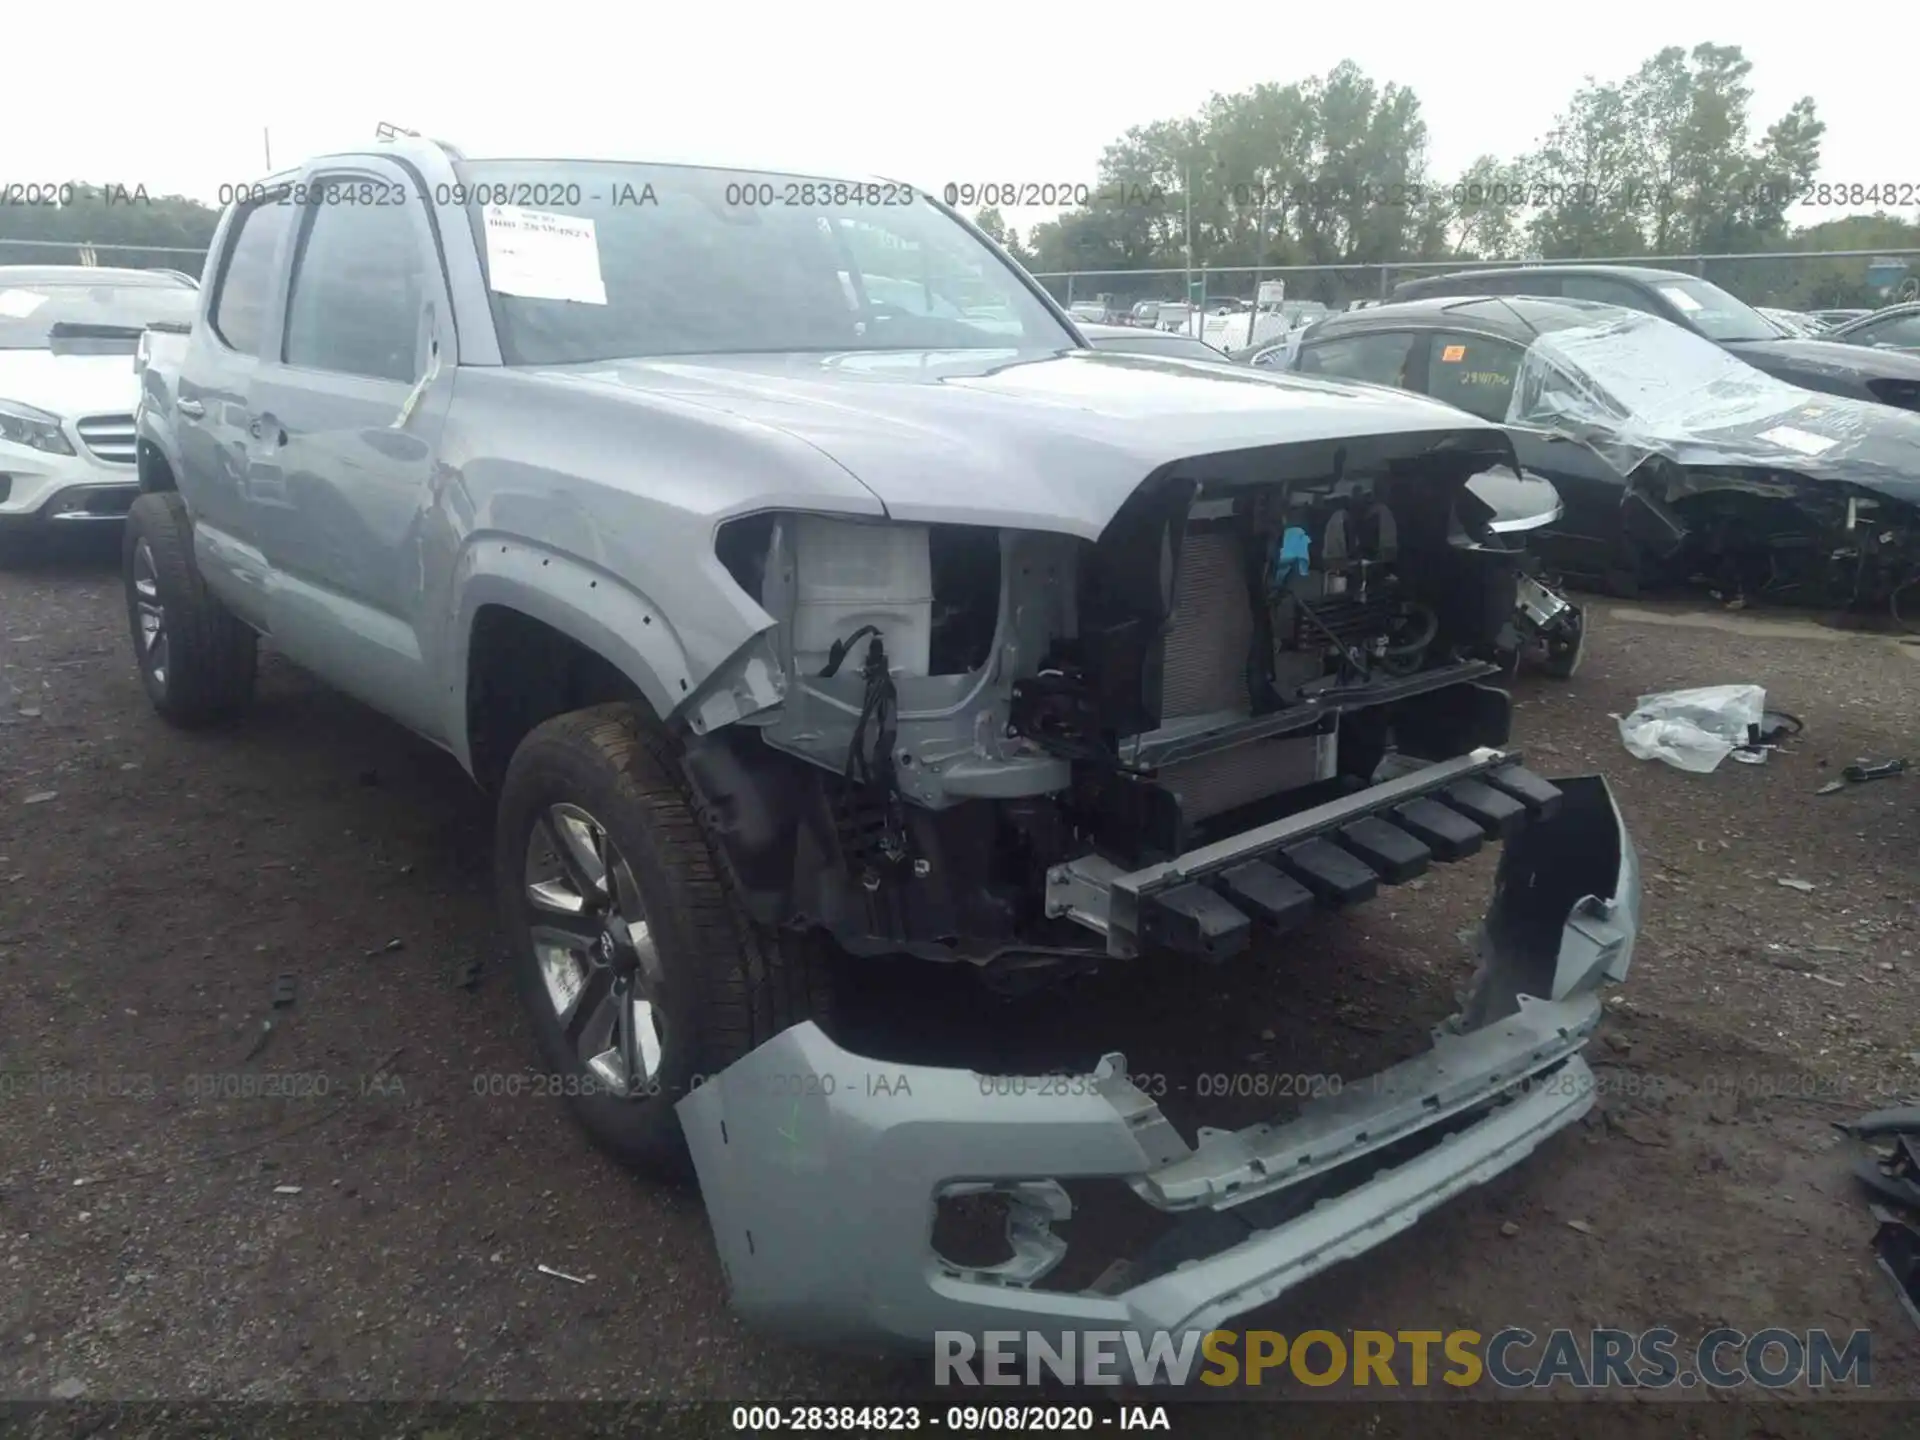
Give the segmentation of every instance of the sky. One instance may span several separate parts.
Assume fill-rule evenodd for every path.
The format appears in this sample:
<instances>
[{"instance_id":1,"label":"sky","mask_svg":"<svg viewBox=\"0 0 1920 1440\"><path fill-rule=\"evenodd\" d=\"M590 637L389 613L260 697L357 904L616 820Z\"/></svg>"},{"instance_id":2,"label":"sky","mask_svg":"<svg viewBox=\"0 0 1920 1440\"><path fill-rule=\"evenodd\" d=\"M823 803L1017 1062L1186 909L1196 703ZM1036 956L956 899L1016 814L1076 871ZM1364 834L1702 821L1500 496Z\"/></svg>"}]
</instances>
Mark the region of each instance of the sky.
<instances>
[{"instance_id":1,"label":"sky","mask_svg":"<svg viewBox=\"0 0 1920 1440\"><path fill-rule=\"evenodd\" d=\"M1105 5L846 3L822 6L695 4L662 16L644 5L548 0L527 8L502 0L468 7L348 0L290 8L207 0L172 9L100 0L81 8L15 5L0 36L0 186L81 178L218 201L221 189L264 174L265 132L275 165L362 142L385 120L450 141L469 153L689 158L894 178L937 189L946 183L1091 182L1103 148L1133 125L1194 114L1211 95L1321 74L1350 57L1378 82L1411 86L1423 104L1432 174L1451 180L1481 152L1510 157L1535 145L1586 75L1619 79L1664 45L1741 44L1752 63L1754 133L1809 94L1826 124L1822 180L1920 186L1906 86L1860 83L1862 61L1896 43L1887 19L1902 7L1812 24L1805 6L1624 1L1580 11L1390 4L1299 7L1207 0L1173 11ZM1023 228L1049 213L1022 209L1006 217ZM1920 17L1891 24L1920 38Z\"/></svg>"}]
</instances>

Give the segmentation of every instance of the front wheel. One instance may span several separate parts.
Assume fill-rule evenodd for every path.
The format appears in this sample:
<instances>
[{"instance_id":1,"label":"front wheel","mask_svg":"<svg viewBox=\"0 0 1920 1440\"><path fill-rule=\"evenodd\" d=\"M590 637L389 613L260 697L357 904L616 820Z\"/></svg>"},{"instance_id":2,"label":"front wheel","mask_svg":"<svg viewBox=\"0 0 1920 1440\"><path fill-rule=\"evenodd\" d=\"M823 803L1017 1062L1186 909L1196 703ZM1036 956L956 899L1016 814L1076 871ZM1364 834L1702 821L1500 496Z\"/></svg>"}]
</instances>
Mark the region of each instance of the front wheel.
<instances>
[{"instance_id":1,"label":"front wheel","mask_svg":"<svg viewBox=\"0 0 1920 1440\"><path fill-rule=\"evenodd\" d=\"M734 897L681 786L669 742L626 705L608 705L556 717L535 728L515 751L502 786L497 823L496 880L513 948L516 981L551 1081L595 1143L643 1172L678 1179L691 1165L673 1106L692 1089L791 1024L827 1018L831 990L825 950L806 938L768 935L753 924Z\"/></svg>"},{"instance_id":2,"label":"front wheel","mask_svg":"<svg viewBox=\"0 0 1920 1440\"><path fill-rule=\"evenodd\" d=\"M126 517L123 544L123 575L130 634L142 684L156 710L169 721L186 729L231 719L246 709L253 697L257 663L257 636L207 589L194 561L191 522L184 502L177 492L155 492L138 496Z\"/></svg>"}]
</instances>

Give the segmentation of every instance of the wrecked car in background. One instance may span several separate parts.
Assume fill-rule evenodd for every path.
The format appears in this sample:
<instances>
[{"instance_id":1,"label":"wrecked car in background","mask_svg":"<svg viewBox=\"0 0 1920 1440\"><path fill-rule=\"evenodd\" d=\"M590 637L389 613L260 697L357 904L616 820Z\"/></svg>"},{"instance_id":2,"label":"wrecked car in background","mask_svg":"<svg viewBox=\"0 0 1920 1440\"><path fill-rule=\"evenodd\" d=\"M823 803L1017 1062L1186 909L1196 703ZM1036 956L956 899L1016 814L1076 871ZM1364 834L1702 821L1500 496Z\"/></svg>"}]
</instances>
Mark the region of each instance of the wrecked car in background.
<instances>
[{"instance_id":1,"label":"wrecked car in background","mask_svg":"<svg viewBox=\"0 0 1920 1440\"><path fill-rule=\"evenodd\" d=\"M1616 305L1660 317L1714 344L1776 378L1807 389L1920 411L1920 358L1842 344L1830 336L1802 337L1783 334L1779 326L1726 290L1696 275L1645 267L1618 265L1547 264L1459 272L1404 281L1393 289L1393 301L1472 295L1518 296L1586 301Z\"/></svg>"},{"instance_id":2,"label":"wrecked car in background","mask_svg":"<svg viewBox=\"0 0 1920 1440\"><path fill-rule=\"evenodd\" d=\"M537 1044L593 1139L651 1174L696 1170L737 1306L808 1338L928 1343L936 1328L1208 1327L1365 1248L1518 1160L1593 1104L1581 1049L1633 954L1640 882L1634 850L1603 779L1543 780L1507 748L1512 704L1479 652L1514 609L1515 561L1468 481L1515 458L1501 429L1416 395L1089 349L1044 292L947 207L896 185L660 165L476 159L406 136L274 177L222 220L191 332L147 349L155 444L124 552L129 629L142 682L163 716L185 725L232 717L251 695L256 636L445 748L498 797L496 885ZM1211 961L1279 934L1278 962L1312 960L1312 919L1506 839L1472 993L1429 1050L1276 1123L1182 1138L1115 1057L1094 1074L1029 1087L951 1068L889 1064L884 1086L834 1041L830 950L967 967L994 985L1118 964L1180 964L1203 990ZM1076 1180L1114 1179L1202 1242L1097 1293L1048 1290ZM990 1193L1007 1203L1009 1259L983 1268L939 1257L929 1237L942 1202ZM321 204L332 187L368 184L400 202ZM807 203L741 206L729 196L792 193ZM483 196L540 194L543 210L484 203ZM925 308L873 300L912 283Z\"/></svg>"},{"instance_id":3,"label":"wrecked car in background","mask_svg":"<svg viewBox=\"0 0 1920 1440\"><path fill-rule=\"evenodd\" d=\"M1294 363L1303 371L1407 387L1504 423L1526 468L1550 479L1566 505L1563 518L1528 541L1555 570L1622 593L1699 581L1727 595L1811 605L1879 609L1895 607L1920 558L1920 416L1866 401L1812 393L1745 366L1726 350L1654 316L1596 302L1515 298L1445 298L1399 303L1322 322L1306 335Z\"/></svg>"}]
</instances>

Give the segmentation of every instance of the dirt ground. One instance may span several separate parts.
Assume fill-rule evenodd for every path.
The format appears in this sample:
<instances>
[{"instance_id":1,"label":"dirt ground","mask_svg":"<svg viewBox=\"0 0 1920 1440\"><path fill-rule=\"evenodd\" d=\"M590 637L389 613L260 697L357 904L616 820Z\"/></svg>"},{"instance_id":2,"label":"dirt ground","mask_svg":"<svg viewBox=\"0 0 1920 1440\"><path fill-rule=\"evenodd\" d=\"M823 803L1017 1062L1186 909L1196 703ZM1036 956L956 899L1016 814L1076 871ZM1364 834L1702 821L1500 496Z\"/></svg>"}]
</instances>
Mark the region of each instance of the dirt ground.
<instances>
[{"instance_id":1,"label":"dirt ground","mask_svg":"<svg viewBox=\"0 0 1920 1440\"><path fill-rule=\"evenodd\" d=\"M442 754L269 656L254 714L230 733L184 736L153 716L135 677L111 547L68 548L0 573L0 1072L0 1397L882 1400L928 1393L923 1364L817 1353L760 1338L730 1316L698 1196L637 1181L589 1149L554 1099L485 1093L533 1070L533 1047L504 978L487 873L489 818L483 799ZM1601 604L1586 667L1572 682L1523 681L1516 741L1544 773L1608 775L1644 858L1647 912L1634 968L1590 1054L1606 1091L1599 1114L1401 1237L1295 1291L1244 1324L1283 1330L1623 1327L1872 1330L1874 1394L1920 1399L1920 1340L1872 1260L1869 1217L1829 1122L1920 1089L1919 775L1816 795L1846 762L1915 749L1920 648L1793 618ZM1361 1077L1418 1048L1469 972L1460 934L1483 906L1494 870L1484 855L1220 970L1158 960L1020 1002L980 997L925 973L882 976L873 1011L930 1054L1003 1064L1038 1053L1124 1052L1132 1070L1169 1076L1168 1112L1192 1126L1200 1074L1253 1069ZM1647 690L1750 680L1805 722L1805 735L1766 763L1693 776L1627 756L1610 718ZM272 1004L280 976L294 978L292 1004Z\"/></svg>"}]
</instances>

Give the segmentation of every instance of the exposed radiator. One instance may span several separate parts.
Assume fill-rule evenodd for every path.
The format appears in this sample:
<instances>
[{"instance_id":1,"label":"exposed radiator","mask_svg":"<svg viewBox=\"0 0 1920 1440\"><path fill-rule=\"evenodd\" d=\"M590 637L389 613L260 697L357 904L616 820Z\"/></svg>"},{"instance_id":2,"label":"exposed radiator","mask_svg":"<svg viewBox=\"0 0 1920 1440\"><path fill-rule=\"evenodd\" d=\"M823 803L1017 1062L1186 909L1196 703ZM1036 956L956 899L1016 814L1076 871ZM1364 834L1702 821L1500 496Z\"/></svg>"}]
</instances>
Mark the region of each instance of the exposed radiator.
<instances>
[{"instance_id":1,"label":"exposed radiator","mask_svg":"<svg viewBox=\"0 0 1920 1440\"><path fill-rule=\"evenodd\" d=\"M1227 530L1188 533L1181 550L1171 626L1164 642L1161 723L1193 715L1251 708L1245 670L1253 638L1253 621L1241 538Z\"/></svg>"},{"instance_id":2,"label":"exposed radiator","mask_svg":"<svg viewBox=\"0 0 1920 1440\"><path fill-rule=\"evenodd\" d=\"M1225 711L1251 712L1246 667L1255 631L1241 538L1229 531L1189 532L1182 550L1172 621L1163 651L1162 722ZM1158 781L1180 796L1182 812L1189 821L1201 821L1284 790L1306 785L1333 773L1332 737L1296 736L1241 745L1162 769Z\"/></svg>"}]
</instances>

